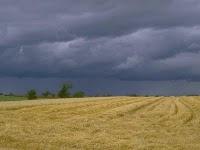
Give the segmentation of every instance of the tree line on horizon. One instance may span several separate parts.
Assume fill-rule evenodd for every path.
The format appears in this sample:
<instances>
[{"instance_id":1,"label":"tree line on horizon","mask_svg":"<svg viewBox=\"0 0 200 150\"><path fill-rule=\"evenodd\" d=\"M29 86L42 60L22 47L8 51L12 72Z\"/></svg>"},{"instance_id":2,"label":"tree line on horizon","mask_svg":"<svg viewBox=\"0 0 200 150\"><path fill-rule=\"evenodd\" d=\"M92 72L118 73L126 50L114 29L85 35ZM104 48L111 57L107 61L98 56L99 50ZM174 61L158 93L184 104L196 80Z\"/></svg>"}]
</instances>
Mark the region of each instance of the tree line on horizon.
<instances>
[{"instance_id":1,"label":"tree line on horizon","mask_svg":"<svg viewBox=\"0 0 200 150\"><path fill-rule=\"evenodd\" d=\"M85 97L85 93L82 91L78 91L72 94L70 91L71 87L72 89L72 84L69 84L65 83L65 85L64 83L60 89L57 94L52 93L49 91L48 90L42 93L42 98L81 98ZM28 91L26 95L26 96L29 100L33 100L38 98L38 97L37 93L35 89L32 89Z\"/></svg>"}]
</instances>

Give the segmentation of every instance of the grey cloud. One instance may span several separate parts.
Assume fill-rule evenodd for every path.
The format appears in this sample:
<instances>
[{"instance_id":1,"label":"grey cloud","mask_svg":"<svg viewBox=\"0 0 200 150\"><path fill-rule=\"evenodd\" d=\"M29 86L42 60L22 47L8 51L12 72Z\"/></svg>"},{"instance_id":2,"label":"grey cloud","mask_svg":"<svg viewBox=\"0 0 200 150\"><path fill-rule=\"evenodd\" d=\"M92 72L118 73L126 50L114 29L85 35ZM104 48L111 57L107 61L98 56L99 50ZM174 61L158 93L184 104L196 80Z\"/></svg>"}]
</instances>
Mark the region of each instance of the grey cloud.
<instances>
[{"instance_id":1,"label":"grey cloud","mask_svg":"<svg viewBox=\"0 0 200 150\"><path fill-rule=\"evenodd\" d=\"M200 73L198 66L199 62L200 34L200 23L199 19L200 9L200 2L196 0L168 0L170 1L156 0L151 1L143 0L127 0L123 1L117 0L88 0L84 1L60 0L56 1L50 0L39 1L23 0L16 1L6 0L8 1L0 0L0 7L0 76L39 77L75 77L79 78L88 77L100 77L109 78L109 77L126 80L199 80Z\"/></svg>"}]
</instances>

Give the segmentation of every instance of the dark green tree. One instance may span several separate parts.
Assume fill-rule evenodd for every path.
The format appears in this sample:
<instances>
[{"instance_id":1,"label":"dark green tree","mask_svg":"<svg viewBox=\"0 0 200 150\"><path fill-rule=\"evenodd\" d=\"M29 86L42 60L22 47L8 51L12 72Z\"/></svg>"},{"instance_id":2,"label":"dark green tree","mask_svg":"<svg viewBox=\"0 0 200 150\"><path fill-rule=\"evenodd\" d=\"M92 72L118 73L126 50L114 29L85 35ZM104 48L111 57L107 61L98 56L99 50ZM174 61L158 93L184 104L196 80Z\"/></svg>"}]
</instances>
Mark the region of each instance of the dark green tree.
<instances>
[{"instance_id":1,"label":"dark green tree","mask_svg":"<svg viewBox=\"0 0 200 150\"><path fill-rule=\"evenodd\" d=\"M51 97L54 98L57 96L53 93L51 93Z\"/></svg>"},{"instance_id":2,"label":"dark green tree","mask_svg":"<svg viewBox=\"0 0 200 150\"><path fill-rule=\"evenodd\" d=\"M52 94L48 91L44 91L46 92L42 93L42 96L46 98L47 98Z\"/></svg>"},{"instance_id":3,"label":"dark green tree","mask_svg":"<svg viewBox=\"0 0 200 150\"><path fill-rule=\"evenodd\" d=\"M83 91L79 91L75 93L74 93L73 97L78 98L80 98L85 97L85 93Z\"/></svg>"},{"instance_id":4,"label":"dark green tree","mask_svg":"<svg viewBox=\"0 0 200 150\"><path fill-rule=\"evenodd\" d=\"M70 97L70 91L68 91L72 88L72 84L63 84L59 92L58 93L58 97L62 98L66 98Z\"/></svg>"},{"instance_id":5,"label":"dark green tree","mask_svg":"<svg viewBox=\"0 0 200 150\"><path fill-rule=\"evenodd\" d=\"M33 89L27 92L27 98L30 100L37 99L37 92Z\"/></svg>"}]
</instances>

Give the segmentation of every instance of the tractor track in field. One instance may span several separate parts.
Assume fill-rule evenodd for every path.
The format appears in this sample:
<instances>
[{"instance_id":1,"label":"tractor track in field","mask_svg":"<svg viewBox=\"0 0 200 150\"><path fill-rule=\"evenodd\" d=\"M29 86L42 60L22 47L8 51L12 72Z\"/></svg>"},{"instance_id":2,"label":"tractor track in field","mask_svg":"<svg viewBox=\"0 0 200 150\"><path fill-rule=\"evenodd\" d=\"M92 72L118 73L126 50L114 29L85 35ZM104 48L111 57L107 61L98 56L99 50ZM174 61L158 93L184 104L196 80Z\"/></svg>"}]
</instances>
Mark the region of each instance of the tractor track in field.
<instances>
[{"instance_id":1,"label":"tractor track in field","mask_svg":"<svg viewBox=\"0 0 200 150\"><path fill-rule=\"evenodd\" d=\"M145 99L143 101L139 101L138 103L133 103L126 105L122 106L112 109L111 109L107 111L100 115L107 116L108 116L108 117L113 119L117 117L122 117L126 115L130 115L135 113L139 111L140 110L142 110L149 106L153 105L153 106L158 104L156 103L161 103L158 101L162 98L152 99L149 98Z\"/></svg>"},{"instance_id":2,"label":"tractor track in field","mask_svg":"<svg viewBox=\"0 0 200 150\"><path fill-rule=\"evenodd\" d=\"M182 122L185 124L191 122L194 118L195 113L194 112L192 109L185 101L181 100L179 102L183 104L187 111L186 115L187 113L187 118Z\"/></svg>"},{"instance_id":3,"label":"tractor track in field","mask_svg":"<svg viewBox=\"0 0 200 150\"><path fill-rule=\"evenodd\" d=\"M125 101L123 102L134 101L128 98L125 98L121 100L111 101L113 100L115 99L113 98L109 98L111 99L101 99L103 100L101 101L85 101L81 103L77 102L67 102L67 101L62 103L48 104L37 104L21 106L13 106L5 109L0 107L0 111L9 110L17 110L15 111L23 110L23 111L31 109L35 109L43 107L47 107L47 105L50 109L51 105L53 107L58 107L63 106L65 110L66 108L69 109L77 109L81 108L94 106L101 105L102 105L102 102L103 101L106 100L110 101L109 103L115 103L119 102L118 103L122 101L123 100ZM72 106L68 105L71 104L72 104ZM69 106L66 106L67 105Z\"/></svg>"},{"instance_id":4,"label":"tractor track in field","mask_svg":"<svg viewBox=\"0 0 200 150\"><path fill-rule=\"evenodd\" d=\"M155 103L147 108L146 107L146 112L142 113L146 115L147 115L147 119L149 117L153 117L152 119L155 124L160 123L158 122L163 122L168 121L170 117L176 115L178 112L178 108L175 102L173 101L175 100L169 100L165 98L161 98L157 103ZM152 116L148 116L149 112L151 115Z\"/></svg>"},{"instance_id":5,"label":"tractor track in field","mask_svg":"<svg viewBox=\"0 0 200 150\"><path fill-rule=\"evenodd\" d=\"M116 108L125 106L130 104L134 104L139 102L142 100L132 100L134 99L130 100L124 99L124 100L122 99L121 101L117 101L112 103L107 104L103 103L98 103L100 104L93 105L89 107L84 107L78 110L77 109L79 108L75 108L77 111L77 113L87 114L88 112L89 114L98 113L105 112L105 110L110 109L114 109Z\"/></svg>"},{"instance_id":6,"label":"tractor track in field","mask_svg":"<svg viewBox=\"0 0 200 150\"><path fill-rule=\"evenodd\" d=\"M110 103L98 102L93 105L80 107L79 108L75 107L72 109L68 109L69 111L68 110L69 115L71 111L72 114L80 114L84 116L85 115L101 114L101 113L111 109L115 109L121 107L132 104L136 104L142 102L140 101L145 101L145 99L129 98L125 98L123 99L112 101L108 102ZM66 109L65 107L64 109Z\"/></svg>"},{"instance_id":7,"label":"tractor track in field","mask_svg":"<svg viewBox=\"0 0 200 150\"><path fill-rule=\"evenodd\" d=\"M164 122L168 121L174 117L178 115L179 111L178 104L177 106L176 100L178 99L174 99L166 101L170 104L168 104L169 106L169 108L168 113L156 121L159 122Z\"/></svg>"},{"instance_id":8,"label":"tractor track in field","mask_svg":"<svg viewBox=\"0 0 200 150\"><path fill-rule=\"evenodd\" d=\"M199 97L184 97L184 101L187 106L189 107L191 112L193 112L192 120L189 120L190 124L191 122L193 126L198 125L200 124L200 118L199 120L200 112L200 101Z\"/></svg>"},{"instance_id":9,"label":"tractor track in field","mask_svg":"<svg viewBox=\"0 0 200 150\"><path fill-rule=\"evenodd\" d=\"M186 124L191 122L194 118L194 112L190 106L184 101L182 100L184 99L176 98L172 100L171 99L170 105L170 109L168 114L163 117L159 119L159 122L166 122L164 121L170 122L170 119L172 124L173 123L173 126L175 125L182 124ZM172 122L176 122L177 123L174 123Z\"/></svg>"},{"instance_id":10,"label":"tractor track in field","mask_svg":"<svg viewBox=\"0 0 200 150\"><path fill-rule=\"evenodd\" d=\"M99 118L103 118L105 116L103 115L98 115L103 113L104 115L105 110L111 110L120 108L118 107L123 107L129 105L137 105L137 103L140 103L146 100L147 99L141 99L129 98L125 98L123 99L118 100L108 103L101 103L101 102L91 105L84 106L78 107L73 107L73 109L68 109L68 112L64 115L66 115L66 120L70 120L74 118L76 118L77 115L84 117L87 116L91 116L91 118L94 114L98 114L96 115L101 117ZM54 107L53 110L52 114L55 115L55 113L59 113L58 111L62 112L65 108L60 109L60 107L57 112Z\"/></svg>"},{"instance_id":11,"label":"tractor track in field","mask_svg":"<svg viewBox=\"0 0 200 150\"><path fill-rule=\"evenodd\" d=\"M156 104L160 101L157 101L161 98L157 99L153 101L142 105L136 108L129 111L127 111L131 113L129 114L133 114L139 111L142 111L148 107L151 107L153 104L153 106L156 105L158 105Z\"/></svg>"},{"instance_id":12,"label":"tractor track in field","mask_svg":"<svg viewBox=\"0 0 200 150\"><path fill-rule=\"evenodd\" d=\"M66 101L68 100L62 101L63 100L59 101L58 101L54 103L54 102L49 104L44 102L48 100L43 101L43 103L35 103L20 105L20 103L15 105L11 105L11 106L5 108L0 105L0 111L9 110L18 110L25 109L36 108L40 107L38 108L45 106L43 107L50 106L48 107L55 106L59 106L72 104L74 105L75 103L75 106L67 106L70 108L81 107L86 105L88 106L93 105L97 105L103 101L111 101L117 99L115 98L103 98L100 100L96 100L94 101L88 100L80 102L81 101ZM126 100L130 100L130 98L122 98ZM116 100L116 102L118 101L122 101L120 100Z\"/></svg>"},{"instance_id":13,"label":"tractor track in field","mask_svg":"<svg viewBox=\"0 0 200 150\"><path fill-rule=\"evenodd\" d=\"M155 107L156 108L164 102L164 99L162 98L160 99L148 108L147 107L147 111L154 111Z\"/></svg>"},{"instance_id":14,"label":"tractor track in field","mask_svg":"<svg viewBox=\"0 0 200 150\"><path fill-rule=\"evenodd\" d=\"M172 103L173 103L171 106L171 110L172 108L171 112L171 116L176 115L178 114L179 108L178 110L178 106L175 99L174 101L173 99Z\"/></svg>"}]
</instances>

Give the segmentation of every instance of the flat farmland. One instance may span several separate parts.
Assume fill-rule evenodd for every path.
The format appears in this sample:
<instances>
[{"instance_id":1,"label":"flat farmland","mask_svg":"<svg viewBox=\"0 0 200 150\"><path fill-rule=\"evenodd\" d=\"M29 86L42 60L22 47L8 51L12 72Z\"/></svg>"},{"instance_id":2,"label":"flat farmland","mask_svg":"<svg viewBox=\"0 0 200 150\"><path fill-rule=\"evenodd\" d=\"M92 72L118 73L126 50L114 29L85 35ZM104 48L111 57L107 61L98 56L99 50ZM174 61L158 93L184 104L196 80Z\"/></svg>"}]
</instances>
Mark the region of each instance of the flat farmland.
<instances>
[{"instance_id":1,"label":"flat farmland","mask_svg":"<svg viewBox=\"0 0 200 150\"><path fill-rule=\"evenodd\" d=\"M128 149L143 150L200 150L200 97L106 97L90 98L74 99L55 99L48 100L1 102L0 105L0 149L26 149L28 150L33 149L37 150L50 149L54 150L59 149L76 150L74 149L88 150L92 149L99 150L124 150Z\"/></svg>"}]
</instances>

